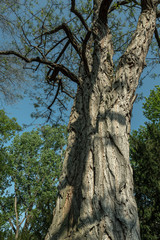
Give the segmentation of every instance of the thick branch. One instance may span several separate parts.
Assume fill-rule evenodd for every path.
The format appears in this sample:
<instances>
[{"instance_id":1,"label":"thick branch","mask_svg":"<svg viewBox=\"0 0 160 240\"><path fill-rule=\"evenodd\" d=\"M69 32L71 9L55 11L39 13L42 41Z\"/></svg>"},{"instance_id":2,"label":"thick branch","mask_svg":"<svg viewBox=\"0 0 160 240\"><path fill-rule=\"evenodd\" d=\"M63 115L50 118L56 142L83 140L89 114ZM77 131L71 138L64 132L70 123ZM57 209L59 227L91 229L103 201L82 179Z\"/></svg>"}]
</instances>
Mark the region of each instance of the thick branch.
<instances>
[{"instance_id":1,"label":"thick branch","mask_svg":"<svg viewBox=\"0 0 160 240\"><path fill-rule=\"evenodd\" d=\"M86 29L87 31L91 31L90 30L86 22L83 17L78 11L78 10L75 9L75 0L71 0L71 12L73 12L80 20Z\"/></svg>"},{"instance_id":2,"label":"thick branch","mask_svg":"<svg viewBox=\"0 0 160 240\"><path fill-rule=\"evenodd\" d=\"M69 69L64 66L60 64L54 63L45 59L42 59L38 57L32 58L28 58L21 54L17 52L10 50L12 51L0 51L0 55L13 55L18 57L24 61L28 63L35 62L47 65L53 67L53 68L57 68L62 74L71 79L71 80L79 85L80 84L79 80L76 75L69 70Z\"/></svg>"},{"instance_id":3,"label":"thick branch","mask_svg":"<svg viewBox=\"0 0 160 240\"><path fill-rule=\"evenodd\" d=\"M145 65L145 59L147 55L149 47L151 43L153 35L155 31L156 21L156 9L153 7L152 9L149 4L149 7L143 8L143 9L138 21L137 28L129 45L126 51L120 59L116 75L116 79L118 88L121 91L124 87L124 85L129 93L130 91L130 96L134 96L133 95L138 84L138 81L141 74Z\"/></svg>"},{"instance_id":4,"label":"thick branch","mask_svg":"<svg viewBox=\"0 0 160 240\"><path fill-rule=\"evenodd\" d=\"M157 2L154 0L141 0L141 3L142 11L145 11L151 9L155 9L158 3L159 2Z\"/></svg>"},{"instance_id":5,"label":"thick branch","mask_svg":"<svg viewBox=\"0 0 160 240\"><path fill-rule=\"evenodd\" d=\"M113 0L102 0L102 1L99 12L99 18L103 23L107 23L107 17L109 8Z\"/></svg>"},{"instance_id":6,"label":"thick branch","mask_svg":"<svg viewBox=\"0 0 160 240\"><path fill-rule=\"evenodd\" d=\"M52 83L53 87L55 82L56 82L56 78L59 72L59 71L56 67L53 71L53 69L49 69L49 70L47 74L47 81L49 84ZM51 73L53 74L49 75L51 71L53 72Z\"/></svg>"},{"instance_id":7,"label":"thick branch","mask_svg":"<svg viewBox=\"0 0 160 240\"><path fill-rule=\"evenodd\" d=\"M69 39L67 42L58 56L55 61L55 63L57 63L61 57L62 56L69 45L70 43ZM51 68L50 68L47 74L47 77L49 80L53 77L51 76L50 75L50 74L52 70L54 71L56 70L54 70ZM52 74L53 76L53 73Z\"/></svg>"}]
</instances>

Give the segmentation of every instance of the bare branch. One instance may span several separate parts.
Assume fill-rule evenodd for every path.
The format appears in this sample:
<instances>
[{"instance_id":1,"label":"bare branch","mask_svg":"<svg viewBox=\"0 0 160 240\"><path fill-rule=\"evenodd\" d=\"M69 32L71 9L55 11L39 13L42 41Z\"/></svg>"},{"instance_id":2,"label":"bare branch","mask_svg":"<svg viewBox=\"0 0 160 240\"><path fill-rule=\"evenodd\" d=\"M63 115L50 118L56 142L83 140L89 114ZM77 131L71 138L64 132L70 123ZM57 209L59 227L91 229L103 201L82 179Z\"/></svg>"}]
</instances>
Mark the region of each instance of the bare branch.
<instances>
[{"instance_id":1,"label":"bare branch","mask_svg":"<svg viewBox=\"0 0 160 240\"><path fill-rule=\"evenodd\" d=\"M69 91L67 91L63 89L63 90L60 91L66 94L66 95L73 99L74 99L74 95L73 97L70 93L67 92Z\"/></svg>"},{"instance_id":2,"label":"bare branch","mask_svg":"<svg viewBox=\"0 0 160 240\"><path fill-rule=\"evenodd\" d=\"M48 118L47 122L48 121L49 121L52 111L51 106L52 108L52 106L56 100L57 98L62 84L61 79L59 81L57 90L54 98L50 105L49 104L48 108L50 111Z\"/></svg>"},{"instance_id":3,"label":"bare branch","mask_svg":"<svg viewBox=\"0 0 160 240\"><path fill-rule=\"evenodd\" d=\"M55 61L55 63L57 63L66 50L70 43L70 41L68 40L65 45L64 47Z\"/></svg>"},{"instance_id":4,"label":"bare branch","mask_svg":"<svg viewBox=\"0 0 160 240\"><path fill-rule=\"evenodd\" d=\"M28 63L35 62L47 65L48 66L55 68L57 68L62 74L71 79L71 80L79 85L80 83L80 82L76 75L73 73L67 68L61 64L59 64L49 61L46 59L42 59L39 57L32 58L28 58L25 56L17 52L11 50L9 51L0 51L0 55L13 55L18 57L24 61Z\"/></svg>"},{"instance_id":5,"label":"bare branch","mask_svg":"<svg viewBox=\"0 0 160 240\"><path fill-rule=\"evenodd\" d=\"M57 97L58 102L60 102L60 103L66 111L67 109L63 102Z\"/></svg>"},{"instance_id":6,"label":"bare branch","mask_svg":"<svg viewBox=\"0 0 160 240\"><path fill-rule=\"evenodd\" d=\"M86 22L80 12L76 9L75 8L75 0L71 0L71 12L73 12L80 20L88 32L89 30L90 32L90 30Z\"/></svg>"},{"instance_id":7,"label":"bare branch","mask_svg":"<svg viewBox=\"0 0 160 240\"><path fill-rule=\"evenodd\" d=\"M70 42L77 52L82 60L83 60L84 64L87 74L89 73L89 70L87 61L85 53L85 47L83 47L83 50L81 50L81 48L77 41L76 40L67 24L63 23L63 24L52 30L43 34L48 35L53 34L63 29L64 30L66 34L69 39ZM83 43L83 46L86 46L86 45L91 33L91 32L90 30L87 34L85 39ZM68 44L67 45L68 47Z\"/></svg>"},{"instance_id":8,"label":"bare branch","mask_svg":"<svg viewBox=\"0 0 160 240\"><path fill-rule=\"evenodd\" d=\"M116 5L113 5L108 11L108 13L110 13L115 10L116 10L118 6L121 6L126 5L132 2L136 3L135 4L140 6L140 4L135 0L126 0L122 1L117 1Z\"/></svg>"},{"instance_id":9,"label":"bare branch","mask_svg":"<svg viewBox=\"0 0 160 240\"><path fill-rule=\"evenodd\" d=\"M68 38L66 37L65 37L59 41L52 47L47 51L46 56L55 48L61 43Z\"/></svg>"},{"instance_id":10,"label":"bare branch","mask_svg":"<svg viewBox=\"0 0 160 240\"><path fill-rule=\"evenodd\" d=\"M58 86L57 91L54 98L52 102L48 107L49 110L51 110L51 107L54 103L57 98L57 96L58 96L61 85L61 79L58 84Z\"/></svg>"},{"instance_id":11,"label":"bare branch","mask_svg":"<svg viewBox=\"0 0 160 240\"><path fill-rule=\"evenodd\" d=\"M81 48L74 36L67 24L64 23L60 25L54 29L50 31L44 33L43 35L50 35L56 33L61 30L63 30L66 34L70 41L72 45L75 49L79 55L82 60L82 55Z\"/></svg>"}]
</instances>

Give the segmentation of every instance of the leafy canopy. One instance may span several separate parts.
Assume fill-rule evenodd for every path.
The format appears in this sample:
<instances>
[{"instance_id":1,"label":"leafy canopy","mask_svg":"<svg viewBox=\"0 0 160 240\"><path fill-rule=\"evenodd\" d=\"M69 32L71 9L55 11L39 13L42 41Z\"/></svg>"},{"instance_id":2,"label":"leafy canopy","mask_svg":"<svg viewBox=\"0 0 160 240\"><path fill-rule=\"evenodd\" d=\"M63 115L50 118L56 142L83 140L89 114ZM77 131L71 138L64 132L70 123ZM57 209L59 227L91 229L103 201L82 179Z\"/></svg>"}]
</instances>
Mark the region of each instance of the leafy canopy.
<instances>
[{"instance_id":1,"label":"leafy canopy","mask_svg":"<svg viewBox=\"0 0 160 240\"><path fill-rule=\"evenodd\" d=\"M130 156L134 174L135 192L138 207L140 222L141 230L141 234L142 240L158 240L160 235L160 201L159 203L160 195L160 120L159 116L160 112L160 90L157 85L154 90L151 91L149 96L144 104L144 114L150 121L145 123L145 126L141 126L138 131L133 131L130 140Z\"/></svg>"},{"instance_id":2,"label":"leafy canopy","mask_svg":"<svg viewBox=\"0 0 160 240\"><path fill-rule=\"evenodd\" d=\"M156 123L160 123L160 88L159 86L155 86L155 89L151 90L150 93L149 97L145 99L145 102L143 106L144 110L144 114L148 120L149 120Z\"/></svg>"},{"instance_id":3,"label":"leafy canopy","mask_svg":"<svg viewBox=\"0 0 160 240\"><path fill-rule=\"evenodd\" d=\"M9 236L13 240L18 232L20 239L27 239L26 236L31 237L34 239L43 239L49 226L50 226L52 218L52 213L54 208L57 195L57 188L59 176L61 171L67 137L66 127L58 125L60 126L45 126L39 129L29 132L25 132L20 135L16 135L10 145L4 149L5 155L5 178L3 172L2 168L0 172L0 185L2 186L0 190L0 228L1 232L8 240ZM12 124L10 132L8 125L9 120L7 117L7 122L3 124L3 129L9 130L1 134L6 139L6 133L9 139L14 131L14 127L19 125L14 121Z\"/></svg>"}]
</instances>

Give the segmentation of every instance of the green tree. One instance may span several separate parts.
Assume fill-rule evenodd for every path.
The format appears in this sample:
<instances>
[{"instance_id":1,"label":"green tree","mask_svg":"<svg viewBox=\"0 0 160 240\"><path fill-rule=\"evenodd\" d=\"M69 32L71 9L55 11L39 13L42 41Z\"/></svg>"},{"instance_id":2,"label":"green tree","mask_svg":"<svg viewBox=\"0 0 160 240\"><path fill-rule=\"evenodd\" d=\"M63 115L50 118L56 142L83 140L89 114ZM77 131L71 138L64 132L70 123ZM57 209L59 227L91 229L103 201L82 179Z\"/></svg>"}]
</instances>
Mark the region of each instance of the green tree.
<instances>
[{"instance_id":1,"label":"green tree","mask_svg":"<svg viewBox=\"0 0 160 240\"><path fill-rule=\"evenodd\" d=\"M8 155L6 150L7 148L8 142L12 140L16 133L21 130L21 128L16 121L16 119L14 118L10 119L5 113L3 110L0 110L0 193L3 194L5 190L5 186L10 184L9 183L7 177L9 173L9 169L7 165L7 161ZM7 235L6 237L6 232L3 231L1 227L0 228L0 238L5 239L7 239L10 234L11 237L12 233L8 231ZM0 210L0 226L2 226L3 222L3 217L1 214L2 213L1 210ZM1 201L0 203L0 209L1 209Z\"/></svg>"},{"instance_id":2,"label":"green tree","mask_svg":"<svg viewBox=\"0 0 160 240\"><path fill-rule=\"evenodd\" d=\"M135 194L137 202L139 214L141 230L141 236L143 240L158 240L160 237L160 204L159 200L160 196L160 120L159 116L160 112L160 93L158 85L153 91L152 89L149 96L146 100L144 104L144 115L148 117L149 122L146 122L144 127L140 127L138 131L133 131L130 140L130 150L131 162L133 167L135 188Z\"/></svg>"},{"instance_id":3,"label":"green tree","mask_svg":"<svg viewBox=\"0 0 160 240\"><path fill-rule=\"evenodd\" d=\"M57 186L59 177L61 170L64 154L64 148L66 144L66 128L62 126L45 126L40 129L29 132L25 132L21 135L16 135L10 146L6 148L7 153L6 164L7 174L5 179L1 179L1 184L4 188L0 190L1 195L0 199L1 225L1 232L5 235L4 239L43 239L51 222L53 215L53 210L55 206L55 202L57 197ZM8 229L12 229L12 231L8 231Z\"/></svg>"},{"instance_id":4,"label":"green tree","mask_svg":"<svg viewBox=\"0 0 160 240\"><path fill-rule=\"evenodd\" d=\"M53 116L53 104L56 103L64 108L66 97L75 98L69 122L69 138L65 156L62 174L60 178L59 193L52 223L45 240L92 239L112 239L119 240L130 239L139 240L140 236L136 202L133 193L133 183L132 172L129 159L129 143L131 112L135 98L135 93L141 75L146 65L146 57L150 48L155 58L155 63L159 61L158 50L160 45L157 20L160 16L159 6L160 2L156 0L128 0L124 1L110 0L91 0L87 1L63 0L59 1L48 0L45 7L41 1L26 1L21 10L15 12L18 20L17 27L20 37L7 49L1 47L0 54L9 58L14 56L24 63L24 67L39 73L33 78L40 81L40 87L41 91L38 97L40 103L43 89L47 97L44 104L47 108L48 119ZM78 89L75 95L72 89Z\"/></svg>"},{"instance_id":5,"label":"green tree","mask_svg":"<svg viewBox=\"0 0 160 240\"><path fill-rule=\"evenodd\" d=\"M149 97L145 99L145 102L143 107L144 109L144 114L149 121L150 119L150 121L155 123L160 124L160 88L159 86L155 86L155 89L150 91L150 93Z\"/></svg>"},{"instance_id":6,"label":"green tree","mask_svg":"<svg viewBox=\"0 0 160 240\"><path fill-rule=\"evenodd\" d=\"M21 130L21 128L16 121L16 119L14 118L10 119L5 113L3 110L0 110L0 189L4 189L3 188L2 180L3 182L8 171L7 166L6 158L7 158L6 148L8 141L10 141L16 133L17 132Z\"/></svg>"}]
</instances>

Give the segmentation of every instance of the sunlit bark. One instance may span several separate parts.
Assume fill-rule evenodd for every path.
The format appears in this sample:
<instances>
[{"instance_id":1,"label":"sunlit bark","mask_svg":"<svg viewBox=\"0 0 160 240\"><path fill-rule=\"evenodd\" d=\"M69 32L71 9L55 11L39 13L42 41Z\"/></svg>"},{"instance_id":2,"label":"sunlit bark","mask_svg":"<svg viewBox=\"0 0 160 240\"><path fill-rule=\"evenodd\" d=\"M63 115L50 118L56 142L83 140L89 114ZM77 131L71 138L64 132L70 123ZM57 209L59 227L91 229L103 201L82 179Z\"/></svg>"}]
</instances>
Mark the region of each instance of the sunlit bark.
<instances>
[{"instance_id":1,"label":"sunlit bark","mask_svg":"<svg viewBox=\"0 0 160 240\"><path fill-rule=\"evenodd\" d=\"M103 22L103 17L97 18L94 24L94 52L90 64L91 72L88 77L82 64L81 69L81 80L82 84L79 86L70 118L69 127L69 136L65 159L59 188L60 190L56 208L55 208L53 221L45 240L82 239L100 239L107 240L140 239L140 235L137 208L133 193L133 184L132 171L129 160L129 145L128 141L130 130L130 125L131 113L135 97L135 92L139 78L143 70L148 49L155 29L156 15L155 9L151 6L147 5L142 12L139 18L138 25L131 42L123 56L120 59L118 67L116 71L116 75L113 74L114 68L112 59L113 55L112 36L107 24ZM95 1L95 4L100 4L100 1Z\"/></svg>"}]
</instances>

